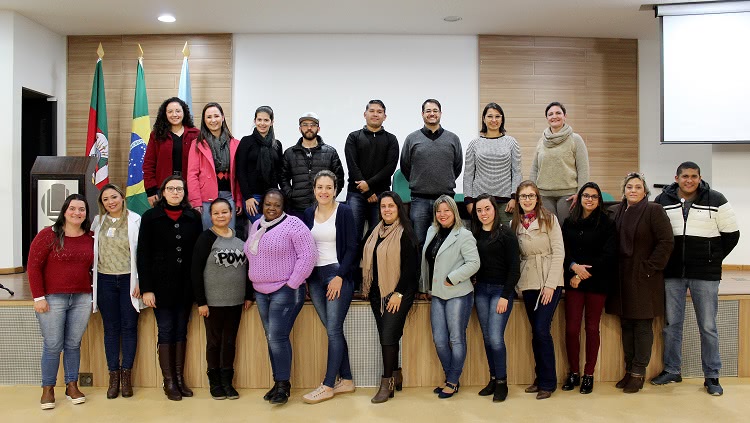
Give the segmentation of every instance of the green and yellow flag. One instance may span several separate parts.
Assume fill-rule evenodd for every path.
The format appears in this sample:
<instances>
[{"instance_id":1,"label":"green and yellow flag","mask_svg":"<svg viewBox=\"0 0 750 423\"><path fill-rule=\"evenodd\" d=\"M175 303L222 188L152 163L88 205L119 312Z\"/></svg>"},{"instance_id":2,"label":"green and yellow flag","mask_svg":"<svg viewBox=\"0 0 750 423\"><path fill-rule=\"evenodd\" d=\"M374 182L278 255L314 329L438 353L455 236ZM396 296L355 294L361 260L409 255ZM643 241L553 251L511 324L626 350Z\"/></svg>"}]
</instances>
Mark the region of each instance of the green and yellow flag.
<instances>
[{"instance_id":1,"label":"green and yellow flag","mask_svg":"<svg viewBox=\"0 0 750 423\"><path fill-rule=\"evenodd\" d=\"M148 202L143 180L143 163L150 132L150 122L148 112L148 104L145 80L142 62L142 50L138 62L133 111L133 117L130 146L126 196L128 209L142 215L150 206Z\"/></svg>"}]
</instances>

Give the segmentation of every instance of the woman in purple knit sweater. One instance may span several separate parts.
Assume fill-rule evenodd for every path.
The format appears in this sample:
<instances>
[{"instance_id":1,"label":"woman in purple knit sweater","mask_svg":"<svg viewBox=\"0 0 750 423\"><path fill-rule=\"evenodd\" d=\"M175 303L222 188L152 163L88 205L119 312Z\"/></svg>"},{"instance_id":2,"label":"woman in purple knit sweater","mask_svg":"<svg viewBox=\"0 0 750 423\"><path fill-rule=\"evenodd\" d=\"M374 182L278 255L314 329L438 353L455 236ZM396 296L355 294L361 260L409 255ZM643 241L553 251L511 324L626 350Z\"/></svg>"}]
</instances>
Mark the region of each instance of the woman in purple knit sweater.
<instances>
[{"instance_id":1,"label":"woman in purple knit sweater","mask_svg":"<svg viewBox=\"0 0 750 423\"><path fill-rule=\"evenodd\" d=\"M256 292L256 301L266 336L274 381L274 385L263 398L273 404L282 404L287 403L291 388L290 377L292 358L292 348L289 336L296 318L304 303L306 289L302 286L310 275L317 261L317 248L310 231L302 221L295 217L284 213L284 195L277 189L268 190L262 200L262 218L252 225L244 250L249 262L249 277Z\"/></svg>"}]
</instances>

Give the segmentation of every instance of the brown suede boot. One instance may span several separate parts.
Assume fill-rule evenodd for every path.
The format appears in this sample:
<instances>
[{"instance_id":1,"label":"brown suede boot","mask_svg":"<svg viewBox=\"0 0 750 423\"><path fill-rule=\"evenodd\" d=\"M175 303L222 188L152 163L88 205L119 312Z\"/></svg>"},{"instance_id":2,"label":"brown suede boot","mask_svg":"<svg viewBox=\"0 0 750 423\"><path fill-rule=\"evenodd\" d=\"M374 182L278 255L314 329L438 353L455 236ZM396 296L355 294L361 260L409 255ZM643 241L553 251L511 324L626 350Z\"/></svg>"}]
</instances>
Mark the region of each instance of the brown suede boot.
<instances>
[{"instance_id":1,"label":"brown suede boot","mask_svg":"<svg viewBox=\"0 0 750 423\"><path fill-rule=\"evenodd\" d=\"M388 378L381 377L381 381L379 389L375 396L371 400L372 403L383 403L394 396L394 377Z\"/></svg>"},{"instance_id":2,"label":"brown suede boot","mask_svg":"<svg viewBox=\"0 0 750 423\"><path fill-rule=\"evenodd\" d=\"M55 399L54 386L43 386L43 392L41 397L40 404L42 410L53 409L55 408Z\"/></svg>"},{"instance_id":3,"label":"brown suede boot","mask_svg":"<svg viewBox=\"0 0 750 423\"><path fill-rule=\"evenodd\" d=\"M636 393L643 388L645 376L643 375L632 374L629 380L623 389L623 393Z\"/></svg>"},{"instance_id":4,"label":"brown suede boot","mask_svg":"<svg viewBox=\"0 0 750 423\"><path fill-rule=\"evenodd\" d=\"M128 398L133 396L132 379L132 373L131 369L121 369L121 381L120 379L121 386L121 393L123 398Z\"/></svg>"},{"instance_id":5,"label":"brown suede boot","mask_svg":"<svg viewBox=\"0 0 750 423\"><path fill-rule=\"evenodd\" d=\"M193 391L189 388L187 386L184 380L183 372L185 359L186 343L184 342L179 342L175 344L175 368L176 384L180 392L183 397L193 397Z\"/></svg>"},{"instance_id":6,"label":"brown suede boot","mask_svg":"<svg viewBox=\"0 0 750 423\"><path fill-rule=\"evenodd\" d=\"M120 385L120 369L115 371L109 371L109 383L107 392L106 397L109 399L113 399L119 397Z\"/></svg>"},{"instance_id":7,"label":"brown suede boot","mask_svg":"<svg viewBox=\"0 0 750 423\"><path fill-rule=\"evenodd\" d=\"M401 391L403 386L403 381L402 368L399 368L393 371L394 386L395 391Z\"/></svg>"},{"instance_id":8,"label":"brown suede boot","mask_svg":"<svg viewBox=\"0 0 750 423\"><path fill-rule=\"evenodd\" d=\"M175 369L174 364L174 344L158 344L158 353L159 363L163 377L163 390L168 399L174 401L180 401L182 398L180 391L175 383L175 378L174 373Z\"/></svg>"},{"instance_id":9,"label":"brown suede boot","mask_svg":"<svg viewBox=\"0 0 750 423\"><path fill-rule=\"evenodd\" d=\"M631 377L631 376L630 372L626 372L622 379L616 383L615 387L619 389L623 389L628 383Z\"/></svg>"}]
</instances>

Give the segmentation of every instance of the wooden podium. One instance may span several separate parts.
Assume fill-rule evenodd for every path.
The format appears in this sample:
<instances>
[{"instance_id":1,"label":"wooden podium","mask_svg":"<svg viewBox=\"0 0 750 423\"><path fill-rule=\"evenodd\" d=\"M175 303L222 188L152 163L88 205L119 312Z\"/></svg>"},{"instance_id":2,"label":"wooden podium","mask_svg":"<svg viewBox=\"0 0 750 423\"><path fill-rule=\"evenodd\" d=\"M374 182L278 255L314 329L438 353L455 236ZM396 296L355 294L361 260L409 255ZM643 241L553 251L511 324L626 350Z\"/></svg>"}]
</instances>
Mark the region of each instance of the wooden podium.
<instances>
[{"instance_id":1,"label":"wooden podium","mask_svg":"<svg viewBox=\"0 0 750 423\"><path fill-rule=\"evenodd\" d=\"M97 162L95 157L87 156L39 156L36 160L31 170L31 200L30 209L31 215L30 240L42 229L52 225L59 215L61 206L67 196L77 193L83 194L87 198L90 218L96 214L97 206L98 188L94 185L92 176Z\"/></svg>"}]
</instances>

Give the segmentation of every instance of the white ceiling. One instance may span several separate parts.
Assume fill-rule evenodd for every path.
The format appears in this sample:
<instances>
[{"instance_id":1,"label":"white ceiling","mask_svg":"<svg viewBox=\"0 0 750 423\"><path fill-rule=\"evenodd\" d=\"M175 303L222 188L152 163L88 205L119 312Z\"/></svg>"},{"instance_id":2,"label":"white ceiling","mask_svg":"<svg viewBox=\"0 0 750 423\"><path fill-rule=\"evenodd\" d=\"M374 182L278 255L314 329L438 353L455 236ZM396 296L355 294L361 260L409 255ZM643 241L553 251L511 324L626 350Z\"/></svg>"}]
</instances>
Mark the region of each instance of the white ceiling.
<instances>
[{"instance_id":1,"label":"white ceiling","mask_svg":"<svg viewBox=\"0 0 750 423\"><path fill-rule=\"evenodd\" d=\"M59 34L74 35L199 33L274 33L397 34L487 34L588 37L655 38L659 27L652 11L640 11L643 0L365 0L71 0L0 0L0 9L13 10ZM178 21L171 24L159 23L155 17L163 13L172 13ZM453 23L444 22L443 18L450 15L462 16L463 20Z\"/></svg>"}]
</instances>

